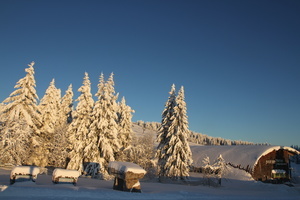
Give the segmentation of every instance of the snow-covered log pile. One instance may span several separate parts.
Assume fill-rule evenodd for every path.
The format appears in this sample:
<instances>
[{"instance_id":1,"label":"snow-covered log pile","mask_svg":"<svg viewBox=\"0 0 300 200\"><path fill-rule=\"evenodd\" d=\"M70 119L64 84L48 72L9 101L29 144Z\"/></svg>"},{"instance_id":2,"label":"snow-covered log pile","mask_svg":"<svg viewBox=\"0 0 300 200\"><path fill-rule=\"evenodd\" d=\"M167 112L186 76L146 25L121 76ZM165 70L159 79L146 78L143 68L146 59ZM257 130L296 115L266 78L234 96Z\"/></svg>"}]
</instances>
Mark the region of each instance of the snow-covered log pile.
<instances>
[{"instance_id":1,"label":"snow-covered log pile","mask_svg":"<svg viewBox=\"0 0 300 200\"><path fill-rule=\"evenodd\" d=\"M11 184L15 183L15 179L19 177L17 176L27 176L25 177L33 181L34 183L37 178L37 176L40 172L40 169L38 167L34 166L17 166L13 168L10 175L10 184Z\"/></svg>"},{"instance_id":2,"label":"snow-covered log pile","mask_svg":"<svg viewBox=\"0 0 300 200\"><path fill-rule=\"evenodd\" d=\"M114 184L113 189L125 191L140 192L141 192L141 189L139 179L143 178L146 173L146 171L138 165L133 163L127 162L122 162L114 161L109 163L108 170L109 174L115 176Z\"/></svg>"},{"instance_id":3,"label":"snow-covered log pile","mask_svg":"<svg viewBox=\"0 0 300 200\"><path fill-rule=\"evenodd\" d=\"M72 182L75 186L78 180L78 177L81 175L79 171L75 170L59 169L58 168L54 170L52 176L52 181L53 183L66 182L65 178L66 179L71 179ZM62 181L63 180L65 181Z\"/></svg>"}]
</instances>

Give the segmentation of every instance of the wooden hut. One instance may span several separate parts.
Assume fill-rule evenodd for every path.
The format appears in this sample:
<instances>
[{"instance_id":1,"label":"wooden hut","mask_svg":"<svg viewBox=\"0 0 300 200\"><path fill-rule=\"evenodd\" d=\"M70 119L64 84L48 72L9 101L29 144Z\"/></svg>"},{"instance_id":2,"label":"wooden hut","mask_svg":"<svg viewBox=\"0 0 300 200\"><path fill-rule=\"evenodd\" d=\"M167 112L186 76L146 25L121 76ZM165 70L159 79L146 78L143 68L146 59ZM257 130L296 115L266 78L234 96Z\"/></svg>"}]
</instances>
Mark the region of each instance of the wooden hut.
<instances>
[{"instance_id":1,"label":"wooden hut","mask_svg":"<svg viewBox=\"0 0 300 200\"><path fill-rule=\"evenodd\" d=\"M289 158L300 153L293 148L280 146L256 145L247 145L225 146L207 146L191 145L191 148L193 156L193 166L197 168L203 167L203 160L207 155L212 162L215 159L221 154L226 163L234 167L239 169L244 170L251 174L254 180L265 181L287 181L291 179L290 162Z\"/></svg>"}]
</instances>

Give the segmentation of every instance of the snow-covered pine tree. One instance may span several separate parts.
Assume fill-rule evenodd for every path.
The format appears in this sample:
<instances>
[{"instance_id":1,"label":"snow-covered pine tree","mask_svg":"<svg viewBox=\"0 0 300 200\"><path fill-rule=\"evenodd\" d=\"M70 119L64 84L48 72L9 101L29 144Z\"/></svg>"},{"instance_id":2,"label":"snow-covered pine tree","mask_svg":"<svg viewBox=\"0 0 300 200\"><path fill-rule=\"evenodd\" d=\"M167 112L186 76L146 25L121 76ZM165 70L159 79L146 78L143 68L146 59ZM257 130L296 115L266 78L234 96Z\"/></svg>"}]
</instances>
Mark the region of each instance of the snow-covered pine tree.
<instances>
[{"instance_id":1,"label":"snow-covered pine tree","mask_svg":"<svg viewBox=\"0 0 300 200\"><path fill-rule=\"evenodd\" d=\"M158 172L159 176L165 176L166 172L164 167L166 163L166 159L167 157L166 153L168 149L168 144L170 141L169 129L171 124L173 120L174 110L175 105L176 107L176 99L175 86L174 83L171 87L171 91L169 93L170 95L167 102L166 102L164 111L162 113L162 117L161 126L159 129L159 134L157 138L158 145L155 157L158 159Z\"/></svg>"},{"instance_id":2,"label":"snow-covered pine tree","mask_svg":"<svg viewBox=\"0 0 300 200\"><path fill-rule=\"evenodd\" d=\"M208 185L214 184L215 185L216 183L209 179L213 177L217 178L218 182L217 184L221 185L221 181L223 176L227 171L227 165L225 161L222 156L223 155L219 155L215 162L212 164L210 164L209 158L208 156L202 161L204 165L203 170L204 177L208 179L206 180Z\"/></svg>"},{"instance_id":3,"label":"snow-covered pine tree","mask_svg":"<svg viewBox=\"0 0 300 200\"><path fill-rule=\"evenodd\" d=\"M52 162L55 167L65 168L66 166L66 162L68 155L68 153L72 147L73 144L69 141L68 129L71 122L72 122L73 102L73 96L72 85L70 85L66 91L64 96L62 97L59 112L59 120L55 129L54 134L54 142L53 140L54 147L53 151L51 155Z\"/></svg>"},{"instance_id":4,"label":"snow-covered pine tree","mask_svg":"<svg viewBox=\"0 0 300 200\"><path fill-rule=\"evenodd\" d=\"M90 126L90 131L87 136L87 140L86 144L87 144L84 149L84 157L88 158L87 162L99 163L101 168L103 168L103 164L104 160L100 157L100 150L98 141L99 141L100 136L99 123L100 119L102 116L102 110L99 97L103 94L103 89L105 84L104 77L103 73L101 73L99 80L98 86L98 90L95 96L99 99L95 102L94 107L92 112L93 118L94 119ZM93 170L99 170L101 169L96 168L98 169L91 169L91 173L94 174L98 173L98 171L96 172ZM105 170L103 169L102 169L103 172Z\"/></svg>"},{"instance_id":5,"label":"snow-covered pine tree","mask_svg":"<svg viewBox=\"0 0 300 200\"><path fill-rule=\"evenodd\" d=\"M215 174L216 174L218 178L221 179L226 172L227 170L227 165L224 159L221 154L220 154L213 165L213 169L214 168L216 172ZM219 181L220 185L221 184L221 180L220 180Z\"/></svg>"},{"instance_id":6,"label":"snow-covered pine tree","mask_svg":"<svg viewBox=\"0 0 300 200\"><path fill-rule=\"evenodd\" d=\"M99 98L95 104L93 115L95 118L90 128L91 130L89 137L93 143L94 138L98 139L97 144L100 152L101 164L100 162L101 167L101 171L105 177L107 173L106 169L108 163L115 160L116 156L120 149L120 145L118 137L118 124L116 123L117 119L117 105L116 101L119 96L115 94L113 76L113 72L105 83L103 74L101 74L100 79L98 86L98 91L96 95ZM88 145L86 149L85 153L91 152L92 145Z\"/></svg>"},{"instance_id":7,"label":"snow-covered pine tree","mask_svg":"<svg viewBox=\"0 0 300 200\"><path fill-rule=\"evenodd\" d=\"M116 158L117 154L120 150L121 147L120 142L118 136L118 126L117 122L118 116L117 117L118 106L117 104L118 94L115 93L114 85L114 78L113 80L114 75L112 72L110 76L107 80L103 89L103 94L100 98L101 107L103 111L102 115L102 119L100 119L100 126L101 128L99 144L100 144L101 153L105 159L106 152L105 154L106 148L105 145L107 141L110 146L111 146L113 153L114 159ZM107 161L111 161L109 158Z\"/></svg>"},{"instance_id":8,"label":"snow-covered pine tree","mask_svg":"<svg viewBox=\"0 0 300 200\"><path fill-rule=\"evenodd\" d=\"M2 103L0 103L0 117L2 115L4 107L4 104ZM1 122L1 117L0 120Z\"/></svg>"},{"instance_id":9,"label":"snow-covered pine tree","mask_svg":"<svg viewBox=\"0 0 300 200\"><path fill-rule=\"evenodd\" d=\"M204 167L204 168L208 168L206 167L210 166L210 159L207 155L203 160L202 163L203 161Z\"/></svg>"},{"instance_id":10,"label":"snow-covered pine tree","mask_svg":"<svg viewBox=\"0 0 300 200\"><path fill-rule=\"evenodd\" d=\"M68 135L70 135L70 140L73 145L73 148L69 155L70 161L68 164L67 169L73 169L83 171L83 164L87 158L84 155L84 149L87 144L87 136L90 130L90 126L93 119L92 114L94 103L91 92L91 84L89 78L88 73L85 73L83 84L78 90L81 93L77 100L78 102L72 123L70 125L68 131Z\"/></svg>"},{"instance_id":11,"label":"snow-covered pine tree","mask_svg":"<svg viewBox=\"0 0 300 200\"><path fill-rule=\"evenodd\" d=\"M68 124L72 122L73 103L73 95L72 84L70 84L64 95L61 100L60 115L60 119L62 124Z\"/></svg>"},{"instance_id":12,"label":"snow-covered pine tree","mask_svg":"<svg viewBox=\"0 0 300 200\"><path fill-rule=\"evenodd\" d=\"M1 138L2 136L0 152L2 162L8 162L19 165L24 164L40 164L38 163L29 163L28 159L30 155L34 152L34 148L40 145L39 140L39 129L41 125L40 119L40 115L38 109L37 103L38 97L35 90L36 84L34 76L34 69L33 67L35 63L31 62L25 70L27 72L26 76L18 81L15 87L17 89L11 93L9 97L3 101L4 105L2 117L1 117L4 122L4 126L1 132ZM35 156L30 156L33 158Z\"/></svg>"},{"instance_id":13,"label":"snow-covered pine tree","mask_svg":"<svg viewBox=\"0 0 300 200\"><path fill-rule=\"evenodd\" d=\"M175 104L173 116L171 118L171 123L169 127L168 132L166 135L165 141L167 141L162 149L164 153L159 158L159 175L162 179L166 177L177 180L180 179L185 180L189 175L189 168L192 162L192 154L187 140L189 136L188 121L186 111L186 105L184 97L184 89L182 86L175 100Z\"/></svg>"},{"instance_id":14,"label":"snow-covered pine tree","mask_svg":"<svg viewBox=\"0 0 300 200\"><path fill-rule=\"evenodd\" d=\"M41 119L43 126L42 124L41 131L41 138L43 145L41 146L42 150L43 157L47 160L47 164L50 164L53 156L52 157L53 150L55 146L54 139L55 130L59 123L59 114L61 95L61 91L55 87L55 80L53 79L50 83L49 87L47 88L44 96L41 100L39 105L39 109L41 113Z\"/></svg>"},{"instance_id":15,"label":"snow-covered pine tree","mask_svg":"<svg viewBox=\"0 0 300 200\"><path fill-rule=\"evenodd\" d=\"M126 149L131 143L132 139L132 132L133 134L132 127L132 112L133 114L134 110L132 110L130 106L126 105L126 101L124 96L121 101L120 103L119 101L118 120L119 130L118 137L120 141L121 146L122 149Z\"/></svg>"},{"instance_id":16,"label":"snow-covered pine tree","mask_svg":"<svg viewBox=\"0 0 300 200\"><path fill-rule=\"evenodd\" d=\"M4 125L5 115L3 113L4 108L4 104L2 103L0 103L0 136ZM1 141L0 143L0 148L1 146Z\"/></svg>"},{"instance_id":17,"label":"snow-covered pine tree","mask_svg":"<svg viewBox=\"0 0 300 200\"><path fill-rule=\"evenodd\" d=\"M47 88L44 96L41 100L39 105L39 109L41 113L41 118L43 126L41 127L41 131L45 136L45 138L53 138L53 133L59 119L59 114L61 95L61 91L55 87L55 80L53 79L50 83L49 87ZM48 142L52 142L51 140Z\"/></svg>"},{"instance_id":18,"label":"snow-covered pine tree","mask_svg":"<svg viewBox=\"0 0 300 200\"><path fill-rule=\"evenodd\" d=\"M214 170L213 167L210 162L210 159L207 155L203 160L203 162L202 160L204 166L203 167L203 171L202 173L208 178L212 175Z\"/></svg>"}]
</instances>

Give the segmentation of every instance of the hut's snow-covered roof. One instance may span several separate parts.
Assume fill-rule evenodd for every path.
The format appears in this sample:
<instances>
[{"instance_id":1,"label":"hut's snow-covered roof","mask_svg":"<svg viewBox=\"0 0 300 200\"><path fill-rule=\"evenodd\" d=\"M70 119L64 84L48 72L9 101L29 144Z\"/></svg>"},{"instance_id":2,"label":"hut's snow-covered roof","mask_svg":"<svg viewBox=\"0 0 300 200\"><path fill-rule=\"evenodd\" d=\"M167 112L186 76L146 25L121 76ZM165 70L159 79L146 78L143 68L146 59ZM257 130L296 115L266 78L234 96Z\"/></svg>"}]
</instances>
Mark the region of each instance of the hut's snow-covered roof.
<instances>
[{"instance_id":1,"label":"hut's snow-covered roof","mask_svg":"<svg viewBox=\"0 0 300 200\"><path fill-rule=\"evenodd\" d=\"M295 153L299 155L299 152L293 148L280 146L257 145L244 145L224 146L209 146L191 145L192 156L193 160L193 166L198 167L203 167L203 159L208 156L212 164L221 154L225 161L235 165L241 165L241 167L245 168L248 166L253 168L261 157L273 151L274 150L278 150L282 148Z\"/></svg>"}]
</instances>

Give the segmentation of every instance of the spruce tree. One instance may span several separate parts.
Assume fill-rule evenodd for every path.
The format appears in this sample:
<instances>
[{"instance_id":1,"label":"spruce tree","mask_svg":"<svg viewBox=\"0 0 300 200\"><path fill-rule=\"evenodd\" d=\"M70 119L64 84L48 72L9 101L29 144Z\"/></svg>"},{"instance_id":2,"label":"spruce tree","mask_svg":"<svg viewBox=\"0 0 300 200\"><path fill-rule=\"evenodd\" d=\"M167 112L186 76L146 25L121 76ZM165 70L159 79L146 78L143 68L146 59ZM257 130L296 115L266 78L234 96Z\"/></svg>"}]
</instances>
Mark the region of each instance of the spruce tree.
<instances>
[{"instance_id":1,"label":"spruce tree","mask_svg":"<svg viewBox=\"0 0 300 200\"><path fill-rule=\"evenodd\" d=\"M4 106L4 104L2 103L0 103L0 115L1 117L3 112ZM0 123L2 119L0 117Z\"/></svg>"},{"instance_id":2,"label":"spruce tree","mask_svg":"<svg viewBox=\"0 0 300 200\"><path fill-rule=\"evenodd\" d=\"M175 102L176 96L175 89L175 85L173 84L169 93L170 95L167 102L166 102L164 111L162 112L162 116L161 127L160 125L157 141L159 143L157 149L156 153L156 157L158 160L158 172L159 176L165 176L165 170L164 166L166 163L166 154L168 146L170 139L169 129L171 124L172 124L174 112L174 108L176 105L176 100Z\"/></svg>"},{"instance_id":3,"label":"spruce tree","mask_svg":"<svg viewBox=\"0 0 300 200\"><path fill-rule=\"evenodd\" d=\"M78 90L81 93L77 100L78 102L72 123L70 125L68 131L68 135L70 135L70 141L73 145L72 151L70 153L70 161L68 164L67 168L76 170L83 171L83 164L88 159L84 155L84 149L87 144L87 136L89 132L90 125L93 119L92 114L94 103L91 92L91 84L89 78L88 73L85 73L83 84Z\"/></svg>"},{"instance_id":4,"label":"spruce tree","mask_svg":"<svg viewBox=\"0 0 300 200\"><path fill-rule=\"evenodd\" d=\"M118 126L117 122L118 116L117 117L118 106L117 104L118 94L115 93L114 85L114 78L113 80L114 75L112 72L106 83L105 84L103 94L100 98L101 107L103 112L102 113L102 119L100 119L100 124L102 131L100 136L99 145L100 143L101 154L107 154L103 152L105 152L106 146L105 148L106 141L101 139L107 138L107 142L108 142L112 149L114 159L115 159L120 150L121 147L120 142L118 136ZM108 159L107 161L112 161Z\"/></svg>"},{"instance_id":5,"label":"spruce tree","mask_svg":"<svg viewBox=\"0 0 300 200\"><path fill-rule=\"evenodd\" d=\"M60 107L61 91L55 87L55 83L54 79L53 79L50 84L45 93L44 97L41 99L39 107L41 114L41 120L43 125L41 129L41 140L43 143L42 147L40 147L44 149L40 152L44 155L42 156L47 159L49 164L53 162L53 151L56 145L54 140L56 128L58 127L59 121L59 111Z\"/></svg>"},{"instance_id":6,"label":"spruce tree","mask_svg":"<svg viewBox=\"0 0 300 200\"><path fill-rule=\"evenodd\" d=\"M119 138L122 149L126 149L131 143L132 139L132 132L133 134L132 127L132 123L131 118L132 120L132 112L133 114L134 110L132 110L130 106L126 105L126 101L124 96L119 104L118 115L118 125L119 129L118 138Z\"/></svg>"},{"instance_id":7,"label":"spruce tree","mask_svg":"<svg viewBox=\"0 0 300 200\"><path fill-rule=\"evenodd\" d=\"M89 135L90 144L87 147L85 153L93 156L93 160L95 161L100 159L101 170L102 174L105 176L107 173L106 169L109 162L115 160L116 156L120 149L120 146L118 137L118 126L116 122L117 118L117 105L116 101L118 97L115 93L114 87L113 72L106 83L105 83L103 74L101 74L100 79L98 86L98 91L96 95L98 99L95 104L93 115L95 118L90 128L91 131ZM96 148L94 142L95 138L97 139L96 144L98 148ZM100 154L100 158L98 156L98 151ZM92 151L94 153L88 153Z\"/></svg>"},{"instance_id":8,"label":"spruce tree","mask_svg":"<svg viewBox=\"0 0 300 200\"><path fill-rule=\"evenodd\" d=\"M2 161L20 165L23 164L40 164L38 163L29 163L28 158L40 144L39 135L39 129L41 125L40 119L40 115L38 111L37 101L38 97L35 90L36 84L34 76L34 69L33 67L35 63L31 62L25 70L26 76L18 81L15 87L17 89L11 93L9 97L3 101L4 104L2 116L2 120L4 121L4 126L1 132L1 145L0 152Z\"/></svg>"},{"instance_id":9,"label":"spruce tree","mask_svg":"<svg viewBox=\"0 0 300 200\"><path fill-rule=\"evenodd\" d=\"M186 179L189 175L189 167L192 162L192 156L188 141L187 140L189 136L188 121L186 111L186 104L184 98L184 89L182 86L175 100L175 105L173 114L170 119L170 123L166 134L160 134L161 138L158 140L163 141L159 144L157 153L158 157L159 171L159 176L162 178L166 177L177 180L180 179Z\"/></svg>"},{"instance_id":10,"label":"spruce tree","mask_svg":"<svg viewBox=\"0 0 300 200\"><path fill-rule=\"evenodd\" d=\"M227 169L227 165L225 160L224 159L221 154L220 154L213 165L214 169L216 170L215 173L216 175L219 179L219 183L221 186L221 180L222 176L226 173Z\"/></svg>"},{"instance_id":11,"label":"spruce tree","mask_svg":"<svg viewBox=\"0 0 300 200\"><path fill-rule=\"evenodd\" d=\"M73 95L72 84L70 84L64 95L61 100L60 115L60 122L63 124L70 124L72 121L73 103Z\"/></svg>"},{"instance_id":12,"label":"spruce tree","mask_svg":"<svg viewBox=\"0 0 300 200\"><path fill-rule=\"evenodd\" d=\"M50 84L46 91L44 96L41 100L39 105L39 109L41 113L42 125L41 132L46 135L47 138L51 138L53 135L54 130L59 120L59 113L60 105L61 91L55 87L55 83L54 79L53 79Z\"/></svg>"},{"instance_id":13,"label":"spruce tree","mask_svg":"<svg viewBox=\"0 0 300 200\"><path fill-rule=\"evenodd\" d=\"M68 128L72 121L73 107L73 96L72 85L69 85L68 89L66 90L65 94L61 99L60 107L59 112L59 120L54 132L54 148L51 156L52 162L53 163L55 167L60 167L65 169L66 165L68 154L73 145L69 140L70 136L68 134Z\"/></svg>"},{"instance_id":14,"label":"spruce tree","mask_svg":"<svg viewBox=\"0 0 300 200\"><path fill-rule=\"evenodd\" d=\"M87 144L84 149L84 153L85 157L87 157L89 162L93 162L98 163L103 167L103 159L100 158L100 150L98 142L100 137L99 121L100 121L102 110L100 102L100 98L99 98L103 92L103 90L105 83L104 79L104 75L101 73L99 80L98 86L98 90L95 96L99 97L98 98L98 99L95 103L92 114L94 118L94 119L90 126L90 131L87 136Z\"/></svg>"}]
</instances>

